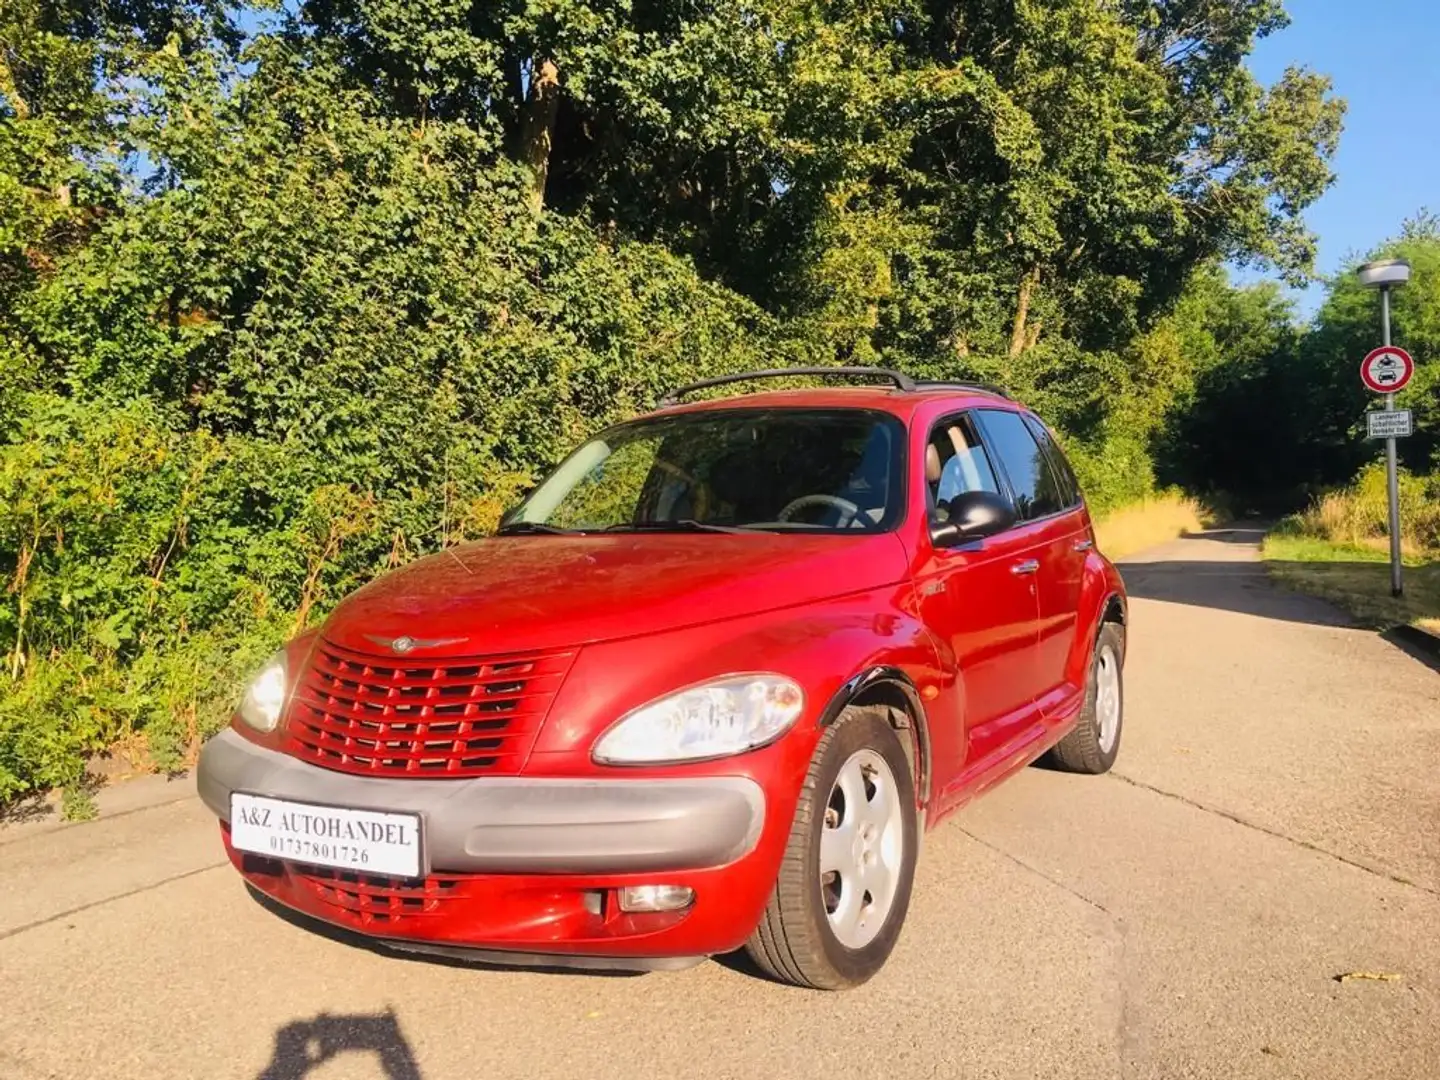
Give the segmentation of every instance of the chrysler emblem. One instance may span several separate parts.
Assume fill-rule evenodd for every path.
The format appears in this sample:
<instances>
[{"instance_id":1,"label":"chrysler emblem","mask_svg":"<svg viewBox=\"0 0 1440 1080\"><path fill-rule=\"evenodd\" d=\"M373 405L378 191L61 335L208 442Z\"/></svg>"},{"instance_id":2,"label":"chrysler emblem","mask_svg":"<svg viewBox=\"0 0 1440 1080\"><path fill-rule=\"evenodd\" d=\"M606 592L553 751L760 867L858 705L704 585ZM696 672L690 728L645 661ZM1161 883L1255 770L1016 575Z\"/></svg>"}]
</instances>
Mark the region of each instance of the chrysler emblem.
<instances>
[{"instance_id":1,"label":"chrysler emblem","mask_svg":"<svg viewBox=\"0 0 1440 1080\"><path fill-rule=\"evenodd\" d=\"M405 635L391 639L374 635L365 635L366 639L372 642L386 647L399 654L406 654L418 648L426 649L461 643L468 639L462 637L456 638L420 639Z\"/></svg>"}]
</instances>

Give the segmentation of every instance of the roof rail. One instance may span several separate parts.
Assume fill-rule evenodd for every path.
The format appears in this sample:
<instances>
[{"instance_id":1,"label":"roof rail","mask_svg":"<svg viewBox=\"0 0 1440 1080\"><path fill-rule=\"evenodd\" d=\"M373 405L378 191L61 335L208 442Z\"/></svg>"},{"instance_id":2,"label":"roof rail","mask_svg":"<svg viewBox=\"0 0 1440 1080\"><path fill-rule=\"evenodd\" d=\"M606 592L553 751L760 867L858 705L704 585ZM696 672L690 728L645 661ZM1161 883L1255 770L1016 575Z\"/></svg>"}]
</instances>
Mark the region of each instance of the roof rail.
<instances>
[{"instance_id":1,"label":"roof rail","mask_svg":"<svg viewBox=\"0 0 1440 1080\"><path fill-rule=\"evenodd\" d=\"M659 401L659 408L677 404L682 396L701 389L726 384L764 378L803 376L833 377L838 376L880 378L890 381L897 389L908 393L916 389L916 381L897 371L882 368L850 366L809 366L749 371L702 380L682 386L665 394Z\"/></svg>"},{"instance_id":2,"label":"roof rail","mask_svg":"<svg viewBox=\"0 0 1440 1080\"><path fill-rule=\"evenodd\" d=\"M950 389L981 392L995 395L1012 401L1012 395L1003 388L992 384L962 381L915 379L916 389Z\"/></svg>"}]
</instances>

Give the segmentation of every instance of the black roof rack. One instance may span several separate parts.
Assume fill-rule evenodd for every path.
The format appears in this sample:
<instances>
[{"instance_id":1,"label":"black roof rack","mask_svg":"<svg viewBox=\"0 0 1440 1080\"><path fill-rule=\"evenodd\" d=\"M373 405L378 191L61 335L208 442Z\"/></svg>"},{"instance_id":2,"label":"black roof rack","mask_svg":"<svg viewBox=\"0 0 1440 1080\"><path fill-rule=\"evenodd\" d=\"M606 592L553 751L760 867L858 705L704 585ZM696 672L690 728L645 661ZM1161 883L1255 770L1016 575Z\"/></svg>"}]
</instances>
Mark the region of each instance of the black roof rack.
<instances>
[{"instance_id":1,"label":"black roof rack","mask_svg":"<svg viewBox=\"0 0 1440 1080\"><path fill-rule=\"evenodd\" d=\"M998 386L991 384L962 381L938 380L923 380L915 380L917 389L951 389L969 391L975 391L992 394L1009 400L1011 396L1006 390Z\"/></svg>"},{"instance_id":2,"label":"black roof rack","mask_svg":"<svg viewBox=\"0 0 1440 1080\"><path fill-rule=\"evenodd\" d=\"M659 401L659 407L665 407L676 404L682 396L701 389L726 384L764 378L803 376L835 377L840 376L877 378L887 380L904 393L916 390L916 381L900 372L884 368L849 366L796 367L750 371L706 379L682 386L665 394Z\"/></svg>"}]
</instances>

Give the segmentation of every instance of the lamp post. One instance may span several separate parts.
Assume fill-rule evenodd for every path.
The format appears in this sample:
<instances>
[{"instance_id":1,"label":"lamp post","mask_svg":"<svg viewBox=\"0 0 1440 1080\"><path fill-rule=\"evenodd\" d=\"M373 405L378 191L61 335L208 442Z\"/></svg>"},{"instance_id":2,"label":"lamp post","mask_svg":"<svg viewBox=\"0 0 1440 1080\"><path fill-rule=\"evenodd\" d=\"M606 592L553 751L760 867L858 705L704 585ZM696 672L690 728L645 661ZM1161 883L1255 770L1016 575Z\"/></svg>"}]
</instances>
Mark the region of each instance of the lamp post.
<instances>
[{"instance_id":1,"label":"lamp post","mask_svg":"<svg viewBox=\"0 0 1440 1080\"><path fill-rule=\"evenodd\" d=\"M1369 262L1358 268L1357 273L1362 286L1379 290L1381 303L1382 345L1388 348L1391 344L1390 309L1390 290L1404 285L1410 278L1410 263L1404 259L1388 259ZM1391 435L1385 439L1387 470L1388 517L1390 548L1391 594L1398 599L1403 593L1396 439ZM1390 411L1395 408L1394 393L1385 393L1385 410Z\"/></svg>"}]
</instances>

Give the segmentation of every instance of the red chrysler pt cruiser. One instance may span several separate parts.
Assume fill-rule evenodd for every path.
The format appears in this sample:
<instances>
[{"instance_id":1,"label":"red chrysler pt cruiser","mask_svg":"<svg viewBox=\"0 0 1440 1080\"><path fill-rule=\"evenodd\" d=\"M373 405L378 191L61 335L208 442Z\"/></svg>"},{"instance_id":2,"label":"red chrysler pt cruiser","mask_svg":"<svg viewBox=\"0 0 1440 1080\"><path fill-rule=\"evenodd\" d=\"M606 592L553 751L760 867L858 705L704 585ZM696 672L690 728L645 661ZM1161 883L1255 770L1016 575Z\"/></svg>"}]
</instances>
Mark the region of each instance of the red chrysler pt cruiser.
<instances>
[{"instance_id":1,"label":"red chrysler pt cruiser","mask_svg":"<svg viewBox=\"0 0 1440 1080\"><path fill-rule=\"evenodd\" d=\"M197 780L235 866L261 898L393 948L498 962L640 970L679 968L743 946L767 974L802 986L835 989L861 984L885 964L905 920L923 830L1044 753L1063 769L1102 774L1117 757L1128 602L1115 567L1096 549L1092 525L1072 470L1047 425L1005 395L979 386L922 382L884 369L828 368L757 372L699 383L671 394L655 412L608 429L578 448L486 539L445 550L384 575L345 598L319 628L290 641L253 679L229 727L204 745ZM774 392L680 404L687 393L720 383L808 373L882 384Z\"/></svg>"}]
</instances>

